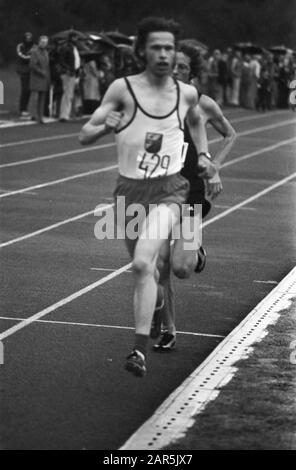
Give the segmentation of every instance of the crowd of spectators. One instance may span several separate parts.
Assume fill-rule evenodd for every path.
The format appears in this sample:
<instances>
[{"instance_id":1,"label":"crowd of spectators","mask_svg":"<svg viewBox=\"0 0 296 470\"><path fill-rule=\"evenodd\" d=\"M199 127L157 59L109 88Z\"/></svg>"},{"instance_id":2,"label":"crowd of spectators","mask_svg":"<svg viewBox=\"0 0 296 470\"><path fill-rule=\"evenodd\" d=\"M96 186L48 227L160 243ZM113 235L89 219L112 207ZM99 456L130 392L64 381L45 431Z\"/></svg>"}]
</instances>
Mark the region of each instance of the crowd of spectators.
<instances>
[{"instance_id":1,"label":"crowd of spectators","mask_svg":"<svg viewBox=\"0 0 296 470\"><path fill-rule=\"evenodd\" d=\"M81 42L76 32L70 32L57 41L42 35L34 45L32 33L25 33L23 40L17 47L17 56L18 60L17 71L20 77L21 87L19 110L21 116L33 119L40 123L44 122L44 115L50 115L64 122L70 121L72 117L92 113L99 104L107 88L115 78L139 72L142 67L135 55L131 44L116 44L110 39L104 39L90 34ZM296 78L296 58L292 51L286 50L273 52L264 50L254 52L237 48L228 48L222 52L216 48L210 55L207 49L201 47L199 68L195 78L198 89L211 97L221 106L241 106L248 109L263 111L279 108L287 108L289 104L289 83ZM94 47L94 37L100 40L99 47Z\"/></svg>"},{"instance_id":2,"label":"crowd of spectators","mask_svg":"<svg viewBox=\"0 0 296 470\"><path fill-rule=\"evenodd\" d=\"M289 83L296 78L296 56L291 52L282 50L274 53L270 51L264 50L260 53L243 53L242 51L229 48L223 52L216 49L208 59L204 56L204 72L200 78L200 89L217 101L219 105L240 106L249 109L261 111L265 111L277 108L287 108L289 105L289 96L290 92Z\"/></svg>"}]
</instances>

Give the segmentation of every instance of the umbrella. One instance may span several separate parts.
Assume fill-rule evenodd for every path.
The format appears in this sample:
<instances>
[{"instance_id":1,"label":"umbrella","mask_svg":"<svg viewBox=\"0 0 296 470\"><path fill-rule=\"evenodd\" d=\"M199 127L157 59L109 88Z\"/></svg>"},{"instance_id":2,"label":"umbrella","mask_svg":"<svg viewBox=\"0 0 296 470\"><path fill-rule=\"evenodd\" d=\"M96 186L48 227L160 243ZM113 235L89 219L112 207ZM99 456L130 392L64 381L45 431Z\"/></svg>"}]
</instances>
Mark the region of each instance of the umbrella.
<instances>
[{"instance_id":1,"label":"umbrella","mask_svg":"<svg viewBox=\"0 0 296 470\"><path fill-rule=\"evenodd\" d=\"M240 42L242 43L237 43L232 46L236 49L237 49L246 54L260 54L264 52L264 49L260 46L257 45L250 42Z\"/></svg>"},{"instance_id":2,"label":"umbrella","mask_svg":"<svg viewBox=\"0 0 296 470\"><path fill-rule=\"evenodd\" d=\"M133 52L133 46L132 46L125 44L118 44L117 47L117 49L119 49L123 51L129 51Z\"/></svg>"},{"instance_id":3,"label":"umbrella","mask_svg":"<svg viewBox=\"0 0 296 470\"><path fill-rule=\"evenodd\" d=\"M92 32L88 32L90 33L87 33L89 38L90 39L94 42L96 42L103 45L109 46L115 48L117 47L117 44L110 38L103 33Z\"/></svg>"},{"instance_id":4,"label":"umbrella","mask_svg":"<svg viewBox=\"0 0 296 470\"><path fill-rule=\"evenodd\" d=\"M133 39L132 39L128 36L121 33L117 31L109 32L105 33L105 35L117 44L123 44L132 45L133 43Z\"/></svg>"},{"instance_id":5,"label":"umbrella","mask_svg":"<svg viewBox=\"0 0 296 470\"><path fill-rule=\"evenodd\" d=\"M71 35L75 35L78 39L84 39L82 40L88 39L88 36L86 34L79 31L73 29L69 29L69 30L62 31L55 34L52 37L53 40L68 40Z\"/></svg>"},{"instance_id":6,"label":"umbrella","mask_svg":"<svg viewBox=\"0 0 296 470\"><path fill-rule=\"evenodd\" d=\"M287 48L287 47L283 45L278 45L280 46L274 46L270 48L269 47L269 51L270 51L274 53L281 54L286 54L288 49Z\"/></svg>"}]
</instances>

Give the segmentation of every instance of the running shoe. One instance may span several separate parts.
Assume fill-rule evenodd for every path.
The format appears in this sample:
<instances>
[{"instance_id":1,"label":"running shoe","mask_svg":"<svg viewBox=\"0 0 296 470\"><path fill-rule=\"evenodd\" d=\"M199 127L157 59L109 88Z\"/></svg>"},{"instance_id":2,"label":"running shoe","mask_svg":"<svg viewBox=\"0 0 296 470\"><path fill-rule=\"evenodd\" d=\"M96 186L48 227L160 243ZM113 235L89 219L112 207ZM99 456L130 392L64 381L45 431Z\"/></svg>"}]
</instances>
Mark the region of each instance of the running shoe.
<instances>
[{"instance_id":1,"label":"running shoe","mask_svg":"<svg viewBox=\"0 0 296 470\"><path fill-rule=\"evenodd\" d=\"M197 263L194 271L197 273L199 273L204 270L206 263L206 253L205 249L201 246L197 251Z\"/></svg>"},{"instance_id":2,"label":"running shoe","mask_svg":"<svg viewBox=\"0 0 296 470\"><path fill-rule=\"evenodd\" d=\"M125 369L133 374L138 377L143 377L146 373L147 372L146 367L146 363L144 354L141 353L137 350L133 350L129 356L127 358L126 362Z\"/></svg>"},{"instance_id":3,"label":"running shoe","mask_svg":"<svg viewBox=\"0 0 296 470\"><path fill-rule=\"evenodd\" d=\"M169 352L175 349L176 345L176 336L167 332L163 332L161 336L161 338L159 342L153 346L154 351L159 352Z\"/></svg>"},{"instance_id":4,"label":"running shoe","mask_svg":"<svg viewBox=\"0 0 296 470\"><path fill-rule=\"evenodd\" d=\"M158 301L156 306L155 309L151 325L150 334L151 339L155 339L159 337L161 333L161 328L162 320L161 311L164 306L164 297L163 290L161 290L161 297Z\"/></svg>"}]
</instances>

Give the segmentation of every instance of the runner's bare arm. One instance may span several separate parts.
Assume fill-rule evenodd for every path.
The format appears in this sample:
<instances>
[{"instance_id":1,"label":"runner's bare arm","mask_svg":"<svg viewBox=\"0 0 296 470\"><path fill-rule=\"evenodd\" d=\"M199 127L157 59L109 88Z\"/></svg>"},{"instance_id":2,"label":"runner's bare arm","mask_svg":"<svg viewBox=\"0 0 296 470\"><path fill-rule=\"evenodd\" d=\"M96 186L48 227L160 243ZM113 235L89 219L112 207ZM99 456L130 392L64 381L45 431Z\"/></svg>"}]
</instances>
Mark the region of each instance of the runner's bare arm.
<instances>
[{"instance_id":1,"label":"runner's bare arm","mask_svg":"<svg viewBox=\"0 0 296 470\"><path fill-rule=\"evenodd\" d=\"M203 94L200 99L199 106L203 117L205 121L205 126L208 121L213 127L223 138L214 156L213 155L213 160L219 168L226 158L235 141L237 136L235 131L231 124L228 120L224 115L221 109L217 103L211 98Z\"/></svg>"},{"instance_id":2,"label":"runner's bare arm","mask_svg":"<svg viewBox=\"0 0 296 470\"><path fill-rule=\"evenodd\" d=\"M196 99L192 99L190 108L187 114L187 120L192 140L196 148L198 154L202 152L208 152L208 145L206 131L204 123L197 104L197 91L192 87L190 88L194 90ZM204 171L199 175L203 178L207 179L211 178L216 174L218 169L215 163L209 159L205 158L204 157L203 164Z\"/></svg>"},{"instance_id":3,"label":"runner's bare arm","mask_svg":"<svg viewBox=\"0 0 296 470\"><path fill-rule=\"evenodd\" d=\"M219 169L229 152L236 138L236 133L228 120L227 120L218 104L211 98L203 94L199 102L199 108L202 120L204 124L204 130L208 122L213 126L215 130L223 136L223 139L214 156L213 159ZM206 180L206 185L207 195L213 199L219 195L223 188L219 173L217 173L213 178Z\"/></svg>"},{"instance_id":4,"label":"runner's bare arm","mask_svg":"<svg viewBox=\"0 0 296 470\"><path fill-rule=\"evenodd\" d=\"M119 111L122 107L122 80L116 80L111 84L106 93L99 108L95 111L88 122L83 127L79 135L79 142L84 145L93 143L100 138L116 129L120 124L122 113Z\"/></svg>"}]
</instances>

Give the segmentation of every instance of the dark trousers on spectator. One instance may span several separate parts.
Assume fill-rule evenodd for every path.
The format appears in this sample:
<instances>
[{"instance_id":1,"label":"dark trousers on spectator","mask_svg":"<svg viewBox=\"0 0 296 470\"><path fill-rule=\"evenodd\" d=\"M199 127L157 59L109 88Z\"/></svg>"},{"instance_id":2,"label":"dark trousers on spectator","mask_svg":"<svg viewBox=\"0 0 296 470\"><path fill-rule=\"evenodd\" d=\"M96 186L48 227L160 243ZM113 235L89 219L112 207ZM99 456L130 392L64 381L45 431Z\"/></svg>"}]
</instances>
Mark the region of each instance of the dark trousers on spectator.
<instances>
[{"instance_id":1,"label":"dark trousers on spectator","mask_svg":"<svg viewBox=\"0 0 296 470\"><path fill-rule=\"evenodd\" d=\"M43 91L32 91L32 102L33 116L37 122L42 122L44 114L45 104L47 92Z\"/></svg>"},{"instance_id":2,"label":"dark trousers on spectator","mask_svg":"<svg viewBox=\"0 0 296 470\"><path fill-rule=\"evenodd\" d=\"M260 87L258 91L258 95L256 108L259 112L260 110L264 111L272 109L271 108L271 94L269 90L263 87Z\"/></svg>"},{"instance_id":3,"label":"dark trousers on spectator","mask_svg":"<svg viewBox=\"0 0 296 470\"><path fill-rule=\"evenodd\" d=\"M25 112L27 112L28 108L29 101L30 95L30 74L22 74L24 75L20 75L21 89L20 100L19 107L20 113Z\"/></svg>"}]
</instances>

